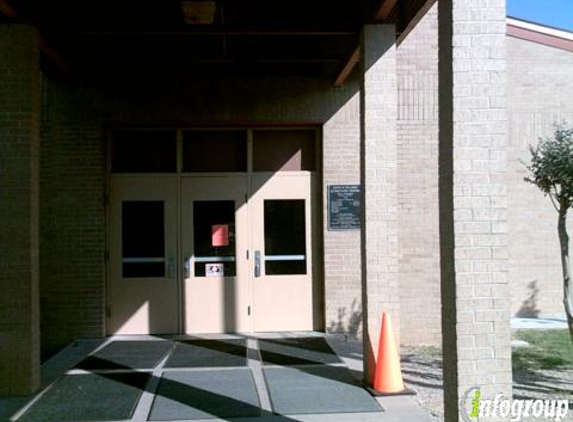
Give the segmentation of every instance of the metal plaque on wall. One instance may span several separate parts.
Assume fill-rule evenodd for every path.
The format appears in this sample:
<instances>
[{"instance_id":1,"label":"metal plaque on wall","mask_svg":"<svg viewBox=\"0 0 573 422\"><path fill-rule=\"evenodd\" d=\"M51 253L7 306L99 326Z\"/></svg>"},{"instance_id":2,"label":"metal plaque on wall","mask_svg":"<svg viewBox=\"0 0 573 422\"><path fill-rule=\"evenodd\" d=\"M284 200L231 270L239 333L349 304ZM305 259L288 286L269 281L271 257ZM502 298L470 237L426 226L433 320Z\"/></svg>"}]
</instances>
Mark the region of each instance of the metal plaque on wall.
<instances>
[{"instance_id":1,"label":"metal plaque on wall","mask_svg":"<svg viewBox=\"0 0 573 422\"><path fill-rule=\"evenodd\" d=\"M359 230L361 227L361 192L360 185L330 185L328 188L328 230Z\"/></svg>"}]
</instances>

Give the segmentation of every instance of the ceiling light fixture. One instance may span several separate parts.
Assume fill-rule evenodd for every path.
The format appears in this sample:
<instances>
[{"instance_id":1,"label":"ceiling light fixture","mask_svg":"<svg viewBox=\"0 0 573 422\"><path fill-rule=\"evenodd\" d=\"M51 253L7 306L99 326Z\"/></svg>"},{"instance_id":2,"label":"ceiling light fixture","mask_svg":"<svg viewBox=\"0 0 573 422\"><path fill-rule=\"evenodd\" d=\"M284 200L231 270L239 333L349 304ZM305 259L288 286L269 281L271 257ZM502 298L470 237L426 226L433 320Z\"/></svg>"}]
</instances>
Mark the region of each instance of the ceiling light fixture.
<instances>
[{"instance_id":1,"label":"ceiling light fixture","mask_svg":"<svg viewBox=\"0 0 573 422\"><path fill-rule=\"evenodd\" d=\"M190 1L182 1L182 6L185 22L190 25L208 25L213 24L215 18L216 8L216 1L202 1L192 0Z\"/></svg>"}]
</instances>

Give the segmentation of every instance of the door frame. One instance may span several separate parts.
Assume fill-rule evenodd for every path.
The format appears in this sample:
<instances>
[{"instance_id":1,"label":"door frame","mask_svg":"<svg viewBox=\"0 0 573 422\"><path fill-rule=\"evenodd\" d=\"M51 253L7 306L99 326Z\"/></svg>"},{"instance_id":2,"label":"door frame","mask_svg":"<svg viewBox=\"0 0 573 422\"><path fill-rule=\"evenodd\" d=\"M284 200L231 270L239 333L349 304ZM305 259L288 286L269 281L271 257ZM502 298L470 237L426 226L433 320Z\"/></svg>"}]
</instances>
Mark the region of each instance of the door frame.
<instances>
[{"instance_id":1,"label":"door frame","mask_svg":"<svg viewBox=\"0 0 573 422\"><path fill-rule=\"evenodd\" d=\"M311 234L317 238L312 242L316 248L313 252L312 275L313 315L313 330L324 332L326 328L325 307L324 260L324 213L323 182L323 137L322 124L312 123L283 123L276 125L263 122L249 122L245 124L222 124L218 122L213 124L205 124L190 126L155 126L133 125L114 125L107 129L105 143L106 147L105 206L105 287L105 335L113 335L109 331L111 323L111 267L110 263L111 213L110 193L113 178L152 178L168 175L176 177L177 193L176 203L177 211L177 231L180 232L182 225L181 195L183 178L198 178L205 177L230 178L238 176L247 177L248 190L250 190L253 174L261 174L265 172L253 172L253 130L273 131L298 130L315 130L315 171L302 171L297 173L308 173L315 181L314 187L311 191L311 205L316 209L314 213L316 220L312 222L315 229ZM176 131L176 173L112 173L112 132L121 130L134 131ZM236 131L246 131L247 137L247 172L200 172L195 173L183 172L183 131ZM176 268L178 300L177 304L178 334L185 334L185 310L182 304L184 292L182 245L182 235L177 236L176 255L177 263ZM276 172L272 177L281 177L281 172ZM249 233L248 244L251 249L251 237ZM287 176L294 172L283 172Z\"/></svg>"}]
</instances>

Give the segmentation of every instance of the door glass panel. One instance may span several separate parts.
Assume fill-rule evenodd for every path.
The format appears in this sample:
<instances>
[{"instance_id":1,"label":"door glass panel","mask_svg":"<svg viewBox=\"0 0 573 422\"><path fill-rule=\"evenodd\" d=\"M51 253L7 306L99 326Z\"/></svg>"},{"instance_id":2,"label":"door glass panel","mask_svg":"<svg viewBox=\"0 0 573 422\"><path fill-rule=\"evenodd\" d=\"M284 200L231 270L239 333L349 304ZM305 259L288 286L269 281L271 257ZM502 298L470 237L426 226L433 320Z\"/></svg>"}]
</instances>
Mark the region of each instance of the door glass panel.
<instances>
[{"instance_id":1,"label":"door glass panel","mask_svg":"<svg viewBox=\"0 0 573 422\"><path fill-rule=\"evenodd\" d=\"M236 276L235 243L235 201L195 201L193 205L194 251L193 257L195 277L211 277Z\"/></svg>"},{"instance_id":2,"label":"door glass panel","mask_svg":"<svg viewBox=\"0 0 573 422\"><path fill-rule=\"evenodd\" d=\"M183 132L183 172L247 172L247 131L228 131L187 131Z\"/></svg>"},{"instance_id":3,"label":"door glass panel","mask_svg":"<svg viewBox=\"0 0 573 422\"><path fill-rule=\"evenodd\" d=\"M268 275L301 274L306 274L306 239L305 216L305 200L264 200L265 272Z\"/></svg>"},{"instance_id":4,"label":"door glass panel","mask_svg":"<svg viewBox=\"0 0 573 422\"><path fill-rule=\"evenodd\" d=\"M315 163L315 142L316 132L313 130L255 130L253 133L253 171L314 171L316 166Z\"/></svg>"},{"instance_id":5,"label":"door glass panel","mask_svg":"<svg viewBox=\"0 0 573 422\"><path fill-rule=\"evenodd\" d=\"M164 216L164 201L123 201L122 206L122 270L124 278L143 277L165 277L165 239Z\"/></svg>"},{"instance_id":6,"label":"door glass panel","mask_svg":"<svg viewBox=\"0 0 573 422\"><path fill-rule=\"evenodd\" d=\"M176 172L176 131L170 130L157 130L153 131L139 130L122 130L114 132L112 144L112 172L119 173L169 173Z\"/></svg>"}]
</instances>

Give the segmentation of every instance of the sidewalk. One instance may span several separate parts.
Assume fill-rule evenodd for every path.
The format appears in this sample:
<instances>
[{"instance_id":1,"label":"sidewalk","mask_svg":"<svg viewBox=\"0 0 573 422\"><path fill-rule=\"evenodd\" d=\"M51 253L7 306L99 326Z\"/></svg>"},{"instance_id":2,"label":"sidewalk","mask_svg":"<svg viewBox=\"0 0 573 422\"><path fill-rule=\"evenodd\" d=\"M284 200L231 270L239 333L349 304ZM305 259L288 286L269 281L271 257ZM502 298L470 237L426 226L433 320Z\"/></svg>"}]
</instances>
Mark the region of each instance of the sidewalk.
<instances>
[{"instance_id":1,"label":"sidewalk","mask_svg":"<svg viewBox=\"0 0 573 422\"><path fill-rule=\"evenodd\" d=\"M566 317L565 315L541 315L535 318L531 318L511 317L511 329L566 329L568 328Z\"/></svg>"}]
</instances>

